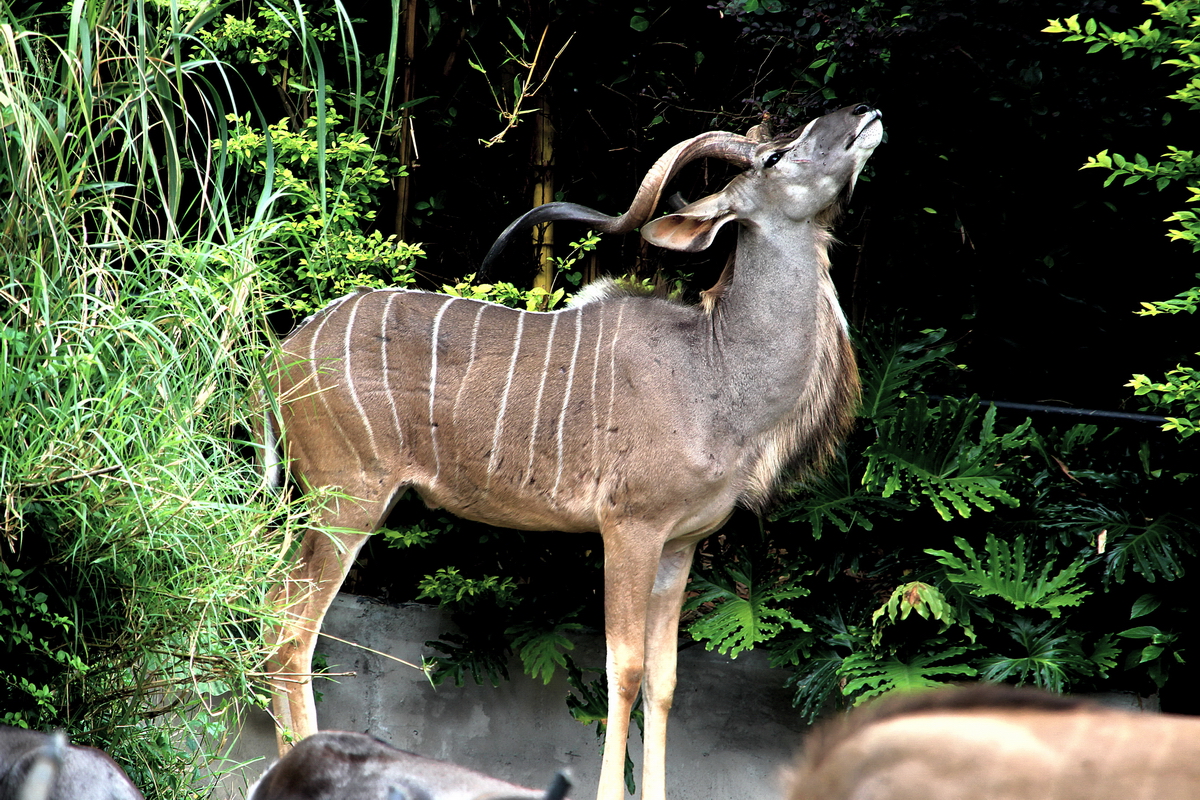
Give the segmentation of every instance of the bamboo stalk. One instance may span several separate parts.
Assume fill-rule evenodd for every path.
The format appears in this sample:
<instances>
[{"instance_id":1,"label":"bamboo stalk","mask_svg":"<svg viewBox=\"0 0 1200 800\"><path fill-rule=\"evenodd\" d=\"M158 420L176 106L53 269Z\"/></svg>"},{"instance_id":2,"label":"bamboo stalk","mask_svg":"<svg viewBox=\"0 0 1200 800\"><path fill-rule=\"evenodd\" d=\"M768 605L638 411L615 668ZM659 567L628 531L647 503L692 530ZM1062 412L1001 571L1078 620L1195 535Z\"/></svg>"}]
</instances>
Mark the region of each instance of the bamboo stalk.
<instances>
[{"instance_id":1,"label":"bamboo stalk","mask_svg":"<svg viewBox=\"0 0 1200 800\"><path fill-rule=\"evenodd\" d=\"M537 109L534 115L535 132L533 165L535 172L535 181L533 191L533 206L535 207L554 200L553 162L554 158L554 129L549 112L549 101L542 93L536 96ZM552 292L555 275L553 258L554 234L553 223L547 223L533 230L533 240L539 269L533 285Z\"/></svg>"},{"instance_id":2,"label":"bamboo stalk","mask_svg":"<svg viewBox=\"0 0 1200 800\"><path fill-rule=\"evenodd\" d=\"M405 33L403 81L401 102L403 110L400 127L399 158L406 171L413 167L413 137L411 111L408 105L415 97L415 57L416 21L418 0L408 0L405 10ZM397 236L401 241L406 241L406 226L408 211L410 206L411 178L408 174L397 177L397 202L394 221L394 229Z\"/></svg>"}]
</instances>

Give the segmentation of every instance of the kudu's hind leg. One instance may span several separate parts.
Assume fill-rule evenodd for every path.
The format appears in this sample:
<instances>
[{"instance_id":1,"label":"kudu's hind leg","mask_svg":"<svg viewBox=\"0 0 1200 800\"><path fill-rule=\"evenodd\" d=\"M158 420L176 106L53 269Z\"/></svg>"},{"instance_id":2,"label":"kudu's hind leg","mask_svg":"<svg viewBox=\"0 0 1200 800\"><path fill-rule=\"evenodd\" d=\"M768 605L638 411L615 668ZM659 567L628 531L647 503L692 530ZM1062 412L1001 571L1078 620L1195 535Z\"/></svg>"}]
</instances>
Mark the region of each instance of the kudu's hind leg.
<instances>
[{"instance_id":1,"label":"kudu's hind leg","mask_svg":"<svg viewBox=\"0 0 1200 800\"><path fill-rule=\"evenodd\" d=\"M311 664L319 632L327 612L368 535L379 527L390 503L355 500L343 497L328 500L328 505L320 514L321 526L336 532L312 529L305 533L288 580L275 590L273 606L282 610L283 624L272 633L277 649L271 660L272 683L275 693L272 703L281 755L292 744L318 731L312 683Z\"/></svg>"}]
</instances>

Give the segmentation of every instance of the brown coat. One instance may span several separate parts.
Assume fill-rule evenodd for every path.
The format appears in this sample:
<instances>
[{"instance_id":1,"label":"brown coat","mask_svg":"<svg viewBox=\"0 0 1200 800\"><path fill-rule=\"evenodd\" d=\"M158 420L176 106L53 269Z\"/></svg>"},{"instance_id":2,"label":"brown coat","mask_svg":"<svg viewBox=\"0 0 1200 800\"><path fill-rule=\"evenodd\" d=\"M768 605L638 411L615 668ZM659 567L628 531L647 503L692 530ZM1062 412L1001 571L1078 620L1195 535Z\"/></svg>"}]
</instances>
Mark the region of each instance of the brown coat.
<instances>
[{"instance_id":1,"label":"brown coat","mask_svg":"<svg viewBox=\"0 0 1200 800\"><path fill-rule=\"evenodd\" d=\"M812 734L792 777L788 800L1195 800L1200 797L1200 718L1119 710L1035 691L983 686L933 692L878 703L851 713L848 718L823 725Z\"/></svg>"}]
</instances>

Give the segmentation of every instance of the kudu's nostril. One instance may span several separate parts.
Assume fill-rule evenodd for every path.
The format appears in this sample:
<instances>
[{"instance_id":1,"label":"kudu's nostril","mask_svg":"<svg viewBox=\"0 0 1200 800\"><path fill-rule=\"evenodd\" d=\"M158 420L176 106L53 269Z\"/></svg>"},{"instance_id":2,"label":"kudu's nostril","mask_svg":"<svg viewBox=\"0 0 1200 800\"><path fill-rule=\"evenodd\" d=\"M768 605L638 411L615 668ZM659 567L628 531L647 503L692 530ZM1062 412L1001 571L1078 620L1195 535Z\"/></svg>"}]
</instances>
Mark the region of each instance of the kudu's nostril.
<instances>
[{"instance_id":1,"label":"kudu's nostril","mask_svg":"<svg viewBox=\"0 0 1200 800\"><path fill-rule=\"evenodd\" d=\"M873 110L869 105L863 104L858 104L851 112L855 115L863 115Z\"/></svg>"}]
</instances>

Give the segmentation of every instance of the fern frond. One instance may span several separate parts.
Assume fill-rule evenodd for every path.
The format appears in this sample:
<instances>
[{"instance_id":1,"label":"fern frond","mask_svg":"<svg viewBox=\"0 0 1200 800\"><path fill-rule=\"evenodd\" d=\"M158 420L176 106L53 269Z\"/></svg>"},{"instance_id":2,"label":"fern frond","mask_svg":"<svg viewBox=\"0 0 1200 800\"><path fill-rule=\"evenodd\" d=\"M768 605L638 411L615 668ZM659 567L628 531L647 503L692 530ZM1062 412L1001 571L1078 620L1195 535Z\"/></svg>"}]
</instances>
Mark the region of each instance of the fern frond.
<instances>
[{"instance_id":1,"label":"fern frond","mask_svg":"<svg viewBox=\"0 0 1200 800\"><path fill-rule=\"evenodd\" d=\"M1105 579L1124 583L1127 571L1131 570L1152 583L1160 577L1166 580L1173 580L1184 576L1183 556L1194 556L1196 552L1189 539L1197 533L1198 525L1168 514L1149 521L1136 523L1125 517L1114 516L1105 528L1107 535L1107 547Z\"/></svg>"},{"instance_id":2,"label":"fern frond","mask_svg":"<svg viewBox=\"0 0 1200 800\"><path fill-rule=\"evenodd\" d=\"M922 378L926 375L956 347L954 343L940 344L946 333L946 329L923 330L921 337L910 342L899 342L895 334L882 331L861 335L858 339L859 371L862 384L862 400L860 416L878 422L895 414L902 399L921 390Z\"/></svg>"},{"instance_id":3,"label":"fern frond","mask_svg":"<svg viewBox=\"0 0 1200 800\"><path fill-rule=\"evenodd\" d=\"M933 688L944 684L950 677L963 678L977 675L977 669L962 661L952 662L972 649L961 645L922 654L905 661L894 655L882 659L877 655L865 652L855 653L845 658L838 675L846 681L842 694L854 697L855 705L874 697L893 691L905 691ZM931 639L926 643L931 647L945 643L940 639Z\"/></svg>"},{"instance_id":4,"label":"fern frond","mask_svg":"<svg viewBox=\"0 0 1200 800\"><path fill-rule=\"evenodd\" d=\"M843 533L855 528L868 531L874 529L874 519L895 519L905 507L896 500L882 497L865 486L857 470L852 469L843 452L820 474L807 476L802 485L804 490L772 517L796 523L808 523L814 538L820 539L826 524L831 524Z\"/></svg>"},{"instance_id":5,"label":"fern frond","mask_svg":"<svg viewBox=\"0 0 1200 800\"><path fill-rule=\"evenodd\" d=\"M1023 444L1030 424L1028 420L1011 432L1001 435L994 433L995 407L990 407L984 414L977 438L970 435L974 427L977 398L960 401L946 397L935 409L930 409L924 397L910 397L898 415L879 424L878 439L867 450L868 462L863 481L878 488L884 498L903 491L909 493L911 505L919 505L923 496L943 519L950 520L955 512L965 519L973 510L994 511L993 501L1016 507L1019 501L1003 487L1012 474L1001 462L1001 452Z\"/></svg>"},{"instance_id":6,"label":"fern frond","mask_svg":"<svg viewBox=\"0 0 1200 800\"><path fill-rule=\"evenodd\" d=\"M1059 618L1063 607L1077 606L1092 592L1076 582L1088 564L1078 558L1051 577L1055 562L1046 561L1035 575L1030 573L1026 565L1024 536L1018 536L1013 547L989 532L985 544L987 559L986 564L965 539L956 536L955 543L964 553L966 561L947 551L928 549L924 552L936 557L947 569L946 576L951 582L972 587L971 592L978 596L997 596L1011 603L1018 609L1029 607L1047 610L1052 617Z\"/></svg>"},{"instance_id":7,"label":"fern frond","mask_svg":"<svg viewBox=\"0 0 1200 800\"><path fill-rule=\"evenodd\" d=\"M980 679L995 682L1002 682L1015 679L1018 683L1030 683L1054 692L1064 691L1072 677L1087 677L1107 668L1111 655L1107 648L1098 652L1102 662L1094 661L1084 654L1080 634L1065 630L1048 620L1038 625L1023 617L1014 617L1011 623L1003 625L1024 652L1016 657L1001 655L991 656L980 661Z\"/></svg>"},{"instance_id":8,"label":"fern frond","mask_svg":"<svg viewBox=\"0 0 1200 800\"><path fill-rule=\"evenodd\" d=\"M542 680L544 684L549 684L557 668L567 666L567 652L573 650L575 645L565 634L583 631L585 626L577 623L561 623L550 630L536 629L526 626L510 628L506 631L506 635L515 636L511 645L512 649L521 659L525 673L533 678Z\"/></svg>"},{"instance_id":9,"label":"fern frond","mask_svg":"<svg viewBox=\"0 0 1200 800\"><path fill-rule=\"evenodd\" d=\"M777 579L761 585L753 580L751 566L743 562L739 568L728 567L726 579L714 575L711 580L693 576L688 590L698 593L687 602L686 609L695 609L706 603L713 603L713 609L689 626L688 631L697 641L704 641L707 650L716 649L732 658L762 642L768 641L787 627L810 631L809 627L793 616L783 603L809 594L808 590L802 587L794 580L782 583Z\"/></svg>"}]
</instances>

